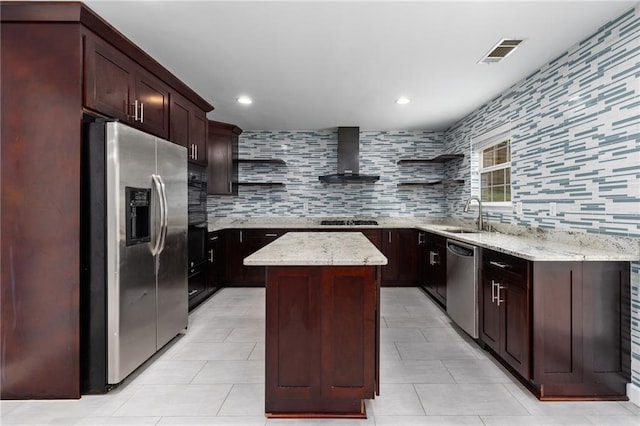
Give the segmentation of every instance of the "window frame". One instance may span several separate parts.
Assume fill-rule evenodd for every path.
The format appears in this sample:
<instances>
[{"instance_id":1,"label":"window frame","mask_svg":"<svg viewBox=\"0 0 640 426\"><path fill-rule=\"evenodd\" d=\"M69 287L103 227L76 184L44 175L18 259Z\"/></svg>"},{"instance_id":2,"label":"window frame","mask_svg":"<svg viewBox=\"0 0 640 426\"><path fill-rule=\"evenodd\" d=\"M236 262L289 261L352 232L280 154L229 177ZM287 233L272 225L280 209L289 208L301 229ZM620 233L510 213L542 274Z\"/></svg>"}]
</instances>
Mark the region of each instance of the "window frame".
<instances>
[{"instance_id":1,"label":"window frame","mask_svg":"<svg viewBox=\"0 0 640 426\"><path fill-rule=\"evenodd\" d=\"M509 182L510 201L482 201L483 207L488 207L489 209L502 210L512 209L514 197L513 188L513 182L512 153L513 155L511 130L509 125L502 125L472 140L472 154L475 161L472 164L472 173L476 178L476 186L472 183L471 194L481 199L482 187L481 174L488 171L509 169L510 177ZM483 153L486 149L504 142L509 140L509 161L498 166L490 166L483 169Z\"/></svg>"}]
</instances>

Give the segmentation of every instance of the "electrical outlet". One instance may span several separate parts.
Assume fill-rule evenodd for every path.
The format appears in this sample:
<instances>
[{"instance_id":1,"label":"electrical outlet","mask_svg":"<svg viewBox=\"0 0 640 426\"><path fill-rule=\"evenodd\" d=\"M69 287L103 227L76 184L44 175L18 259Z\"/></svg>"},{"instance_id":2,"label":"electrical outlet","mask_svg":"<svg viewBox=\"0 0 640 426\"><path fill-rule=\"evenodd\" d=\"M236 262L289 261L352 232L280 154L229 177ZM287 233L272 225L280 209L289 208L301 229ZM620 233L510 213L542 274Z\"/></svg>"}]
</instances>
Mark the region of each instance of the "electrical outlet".
<instances>
[{"instance_id":1,"label":"electrical outlet","mask_svg":"<svg viewBox=\"0 0 640 426\"><path fill-rule=\"evenodd\" d=\"M521 201L517 201L519 202L516 202L516 212L518 215L522 215L523 213L523 205Z\"/></svg>"},{"instance_id":2,"label":"electrical outlet","mask_svg":"<svg viewBox=\"0 0 640 426\"><path fill-rule=\"evenodd\" d=\"M309 204L306 202L304 202L303 205L303 210L304 212L308 212L309 208Z\"/></svg>"},{"instance_id":3,"label":"electrical outlet","mask_svg":"<svg viewBox=\"0 0 640 426\"><path fill-rule=\"evenodd\" d=\"M400 205L400 209L402 212L406 211L406 205L405 203L401 203Z\"/></svg>"},{"instance_id":4,"label":"electrical outlet","mask_svg":"<svg viewBox=\"0 0 640 426\"><path fill-rule=\"evenodd\" d=\"M550 202L549 205L549 216L554 217L557 215L557 206L555 202Z\"/></svg>"}]
</instances>

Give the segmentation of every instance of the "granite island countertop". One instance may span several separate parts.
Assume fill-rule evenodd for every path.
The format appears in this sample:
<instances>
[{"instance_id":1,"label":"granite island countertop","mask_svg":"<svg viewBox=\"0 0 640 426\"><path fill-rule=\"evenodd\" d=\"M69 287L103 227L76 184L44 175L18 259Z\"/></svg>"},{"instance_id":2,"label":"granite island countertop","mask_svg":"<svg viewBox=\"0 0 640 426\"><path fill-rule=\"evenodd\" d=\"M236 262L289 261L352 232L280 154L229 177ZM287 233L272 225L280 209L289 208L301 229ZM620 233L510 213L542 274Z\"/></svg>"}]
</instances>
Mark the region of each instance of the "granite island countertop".
<instances>
[{"instance_id":1,"label":"granite island countertop","mask_svg":"<svg viewBox=\"0 0 640 426\"><path fill-rule=\"evenodd\" d=\"M320 226L321 217L251 217L247 218L229 217L210 220L209 225L210 232L226 229L277 228L297 230L312 229L335 229L346 230L394 228L413 228L441 235L448 238L534 261L640 261L640 240L636 238L611 238L599 235L574 232L550 231L543 232L538 229L525 229L518 235L496 232L488 232L457 234L446 231L449 227L458 225L445 218L405 217L375 217L379 225L351 226Z\"/></svg>"},{"instance_id":2,"label":"granite island countertop","mask_svg":"<svg viewBox=\"0 0 640 426\"><path fill-rule=\"evenodd\" d=\"M387 265L387 259L361 232L289 232L244 259L244 264L248 266L364 266Z\"/></svg>"}]
</instances>

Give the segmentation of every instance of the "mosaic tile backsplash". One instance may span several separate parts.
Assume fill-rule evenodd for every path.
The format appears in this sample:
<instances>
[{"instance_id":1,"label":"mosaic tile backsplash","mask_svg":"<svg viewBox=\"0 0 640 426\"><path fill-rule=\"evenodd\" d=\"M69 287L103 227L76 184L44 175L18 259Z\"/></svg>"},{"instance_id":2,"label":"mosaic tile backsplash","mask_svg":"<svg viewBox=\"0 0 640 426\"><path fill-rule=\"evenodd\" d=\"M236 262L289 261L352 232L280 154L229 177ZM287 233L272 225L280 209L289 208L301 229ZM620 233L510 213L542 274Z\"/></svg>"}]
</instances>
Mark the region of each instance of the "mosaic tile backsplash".
<instances>
[{"instance_id":1,"label":"mosaic tile backsplash","mask_svg":"<svg viewBox=\"0 0 640 426\"><path fill-rule=\"evenodd\" d=\"M418 165L397 165L397 160L402 158L433 157L443 153L445 140L443 132L420 132L398 131L360 132L360 174L380 175L380 181L373 183L326 184L317 180L320 175L337 173L337 130L321 131L249 131L241 135L239 145L239 158L256 159L274 158L285 160L285 165L239 163L239 182L280 182L286 185L272 187L240 186L238 197L209 196L208 203L209 214L215 216L401 216L446 216L443 186L398 187L397 182L414 181L440 181L444 175L443 164Z\"/></svg>"},{"instance_id":2,"label":"mosaic tile backsplash","mask_svg":"<svg viewBox=\"0 0 640 426\"><path fill-rule=\"evenodd\" d=\"M486 211L489 222L513 226L536 227L541 229L637 238L640 245L640 6L636 6L563 54L468 116L445 132L361 131L360 160L361 173L382 175L376 184L322 184L316 179L319 175L335 173L337 166L337 131L282 132L244 132L240 142L240 158L282 158L287 165L263 166L241 164L240 181L276 181L286 183L283 187L241 187L239 197L209 197L209 214L215 216L445 216L471 220L475 213L463 214L462 209L478 176L472 169L472 144L497 127L510 127L512 146L512 189L514 206L505 209ZM640 261L631 265L631 290L632 392L635 403L640 405ZM466 158L441 165L397 165L397 159L435 156L442 153L464 153ZM464 179L464 184L448 186L397 187L398 182L440 179ZM551 202L556 203L557 215L550 215ZM522 202L522 214L516 213L515 202Z\"/></svg>"}]
</instances>

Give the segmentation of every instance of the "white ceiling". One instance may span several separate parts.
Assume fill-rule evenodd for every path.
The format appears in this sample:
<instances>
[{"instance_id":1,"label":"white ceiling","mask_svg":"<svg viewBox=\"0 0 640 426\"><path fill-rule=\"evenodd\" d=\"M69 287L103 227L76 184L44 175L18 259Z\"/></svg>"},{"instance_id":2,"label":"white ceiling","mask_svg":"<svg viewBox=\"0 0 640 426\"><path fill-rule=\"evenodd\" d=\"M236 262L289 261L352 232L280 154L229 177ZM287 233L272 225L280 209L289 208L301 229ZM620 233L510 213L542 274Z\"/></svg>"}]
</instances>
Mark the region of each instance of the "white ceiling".
<instances>
[{"instance_id":1,"label":"white ceiling","mask_svg":"<svg viewBox=\"0 0 640 426\"><path fill-rule=\"evenodd\" d=\"M387 1L287 1L113 1L85 0L86 4L216 107L208 118L235 124L246 130L314 130L346 126L360 126L362 130L444 130L593 33L602 25L634 7L637 1ZM526 39L520 48L499 64L481 65L476 63L503 37ZM239 95L249 95L255 101L249 107L235 102ZM413 100L409 105L398 105L394 102L401 94Z\"/></svg>"}]
</instances>

